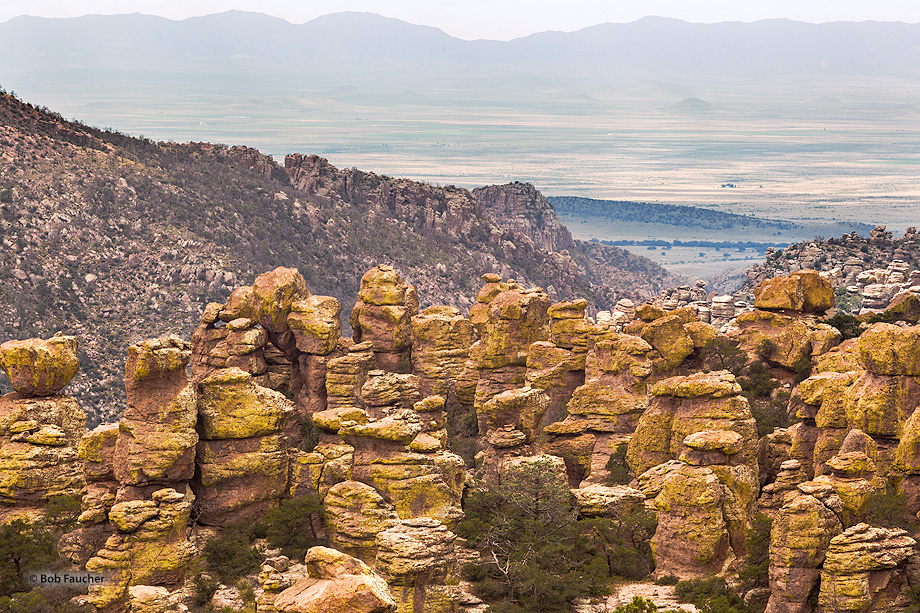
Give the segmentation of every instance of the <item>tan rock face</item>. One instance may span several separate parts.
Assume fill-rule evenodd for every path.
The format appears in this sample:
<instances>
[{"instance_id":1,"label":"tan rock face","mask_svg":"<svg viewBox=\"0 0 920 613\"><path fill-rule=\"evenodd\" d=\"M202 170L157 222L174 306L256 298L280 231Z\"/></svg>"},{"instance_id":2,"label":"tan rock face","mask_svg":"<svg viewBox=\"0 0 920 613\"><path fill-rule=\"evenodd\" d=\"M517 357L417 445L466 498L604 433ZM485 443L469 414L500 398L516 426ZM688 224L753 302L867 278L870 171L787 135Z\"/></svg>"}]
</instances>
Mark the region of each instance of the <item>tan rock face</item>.
<instances>
[{"instance_id":1,"label":"tan rock face","mask_svg":"<svg viewBox=\"0 0 920 613\"><path fill-rule=\"evenodd\" d=\"M268 333L271 342L289 358L295 357L296 344L293 333L286 323L295 302L309 298L310 294L304 278L296 269L279 267L256 278L252 288L253 311L255 316L251 318L258 322Z\"/></svg>"},{"instance_id":2,"label":"tan rock face","mask_svg":"<svg viewBox=\"0 0 920 613\"><path fill-rule=\"evenodd\" d=\"M897 610L905 602L908 589L906 561L914 552L915 541L907 535L906 530L874 528L866 524L857 524L831 539L821 574L821 587L818 604L827 612L864 611L877 612Z\"/></svg>"},{"instance_id":3,"label":"tan rock face","mask_svg":"<svg viewBox=\"0 0 920 613\"><path fill-rule=\"evenodd\" d=\"M810 592L817 583L831 539L843 530L840 521L833 508L841 506L830 488L806 488L811 494L797 491L786 495L788 499L773 520L770 542L770 565L769 570L771 594L766 611L773 613L784 613L788 611L805 611Z\"/></svg>"},{"instance_id":4,"label":"tan rock face","mask_svg":"<svg viewBox=\"0 0 920 613\"><path fill-rule=\"evenodd\" d=\"M288 483L289 461L286 442L279 434L273 434L248 438L199 441L197 448L198 479L194 483L200 511L199 521L204 524L222 526L235 521L256 521L285 495Z\"/></svg>"},{"instance_id":5,"label":"tan rock face","mask_svg":"<svg viewBox=\"0 0 920 613\"><path fill-rule=\"evenodd\" d=\"M685 377L673 377L657 383L652 387L652 404L642 416L629 445L627 460L635 475L641 474L656 465L679 456L686 437L707 430L726 430L734 432L741 437L740 449L731 459L731 464L749 466L757 474L757 446L756 425L746 399L740 395L741 388L727 370L714 373L698 373Z\"/></svg>"},{"instance_id":6,"label":"tan rock face","mask_svg":"<svg viewBox=\"0 0 920 613\"><path fill-rule=\"evenodd\" d=\"M398 354L407 350L411 345L412 334L411 319L418 314L418 298L414 287L408 285L391 266L381 265L367 271L362 278L359 298L351 314L350 320L356 342L370 341L375 352L389 354ZM385 360L391 360L394 367L402 358L394 356L380 356Z\"/></svg>"},{"instance_id":7,"label":"tan rock face","mask_svg":"<svg viewBox=\"0 0 920 613\"><path fill-rule=\"evenodd\" d=\"M457 585L457 558L454 546L456 536L438 521L428 518L417 518L404 521L377 535L376 570L381 573L389 585L399 610L433 613L449 613L457 611L460 595Z\"/></svg>"},{"instance_id":8,"label":"tan rock face","mask_svg":"<svg viewBox=\"0 0 920 613\"><path fill-rule=\"evenodd\" d=\"M859 362L864 369L872 373L884 375L920 376L920 325L906 328L884 323L873 324L858 338Z\"/></svg>"},{"instance_id":9,"label":"tan rock face","mask_svg":"<svg viewBox=\"0 0 920 613\"><path fill-rule=\"evenodd\" d=\"M128 598L130 585L160 585L175 586L183 582L185 572L196 551L186 539L191 502L186 495L171 488L165 488L153 492L149 499L127 501L115 504L109 515L116 532L108 538L103 549L97 552L86 564L86 571L105 573L107 580L104 585L90 588L89 601L98 608L112 607Z\"/></svg>"},{"instance_id":10,"label":"tan rock face","mask_svg":"<svg viewBox=\"0 0 920 613\"><path fill-rule=\"evenodd\" d=\"M188 480L194 473L195 444L199 441L195 428L197 418L196 393L184 370L192 354L190 344L175 337L143 341L130 347L126 370L127 407L120 425L113 458L116 479L122 484L141 485L154 483L165 484Z\"/></svg>"},{"instance_id":11,"label":"tan rock face","mask_svg":"<svg viewBox=\"0 0 920 613\"><path fill-rule=\"evenodd\" d=\"M302 352L320 355L325 355L330 353L334 350L341 335L341 327L340 318L341 306L338 300L332 297L324 296L311 296L307 299L294 302L291 307L291 312L288 316L287 323L294 336L297 349Z\"/></svg>"},{"instance_id":12,"label":"tan rock face","mask_svg":"<svg viewBox=\"0 0 920 613\"><path fill-rule=\"evenodd\" d=\"M283 430L286 422L294 412L293 405L280 393L254 384L250 373L234 368L219 370L205 379L199 385L200 395L198 407L202 436L205 440L240 439L277 433Z\"/></svg>"},{"instance_id":13,"label":"tan rock face","mask_svg":"<svg viewBox=\"0 0 920 613\"><path fill-rule=\"evenodd\" d=\"M48 396L58 393L66 386L78 371L77 347L78 343L76 336L66 336L59 334L49 339L30 339L19 341L8 341L0 345L0 365L9 377L15 390L25 397Z\"/></svg>"},{"instance_id":14,"label":"tan rock face","mask_svg":"<svg viewBox=\"0 0 920 613\"><path fill-rule=\"evenodd\" d=\"M463 373L474 337L473 324L456 309L452 307L430 307L412 318L412 360L413 372L419 377L421 394L425 396L438 394L445 398L451 408L456 404L472 405L472 402L464 402L457 397L454 383Z\"/></svg>"},{"instance_id":15,"label":"tan rock face","mask_svg":"<svg viewBox=\"0 0 920 613\"><path fill-rule=\"evenodd\" d=\"M655 506L658 516L658 527L651 543L656 563L656 569L664 573L686 578L720 572L729 550L729 537L723 509L725 492L717 476L708 468L699 469L685 465L669 472L662 482L661 490L655 498Z\"/></svg>"},{"instance_id":16,"label":"tan rock face","mask_svg":"<svg viewBox=\"0 0 920 613\"><path fill-rule=\"evenodd\" d=\"M337 548L369 563L373 563L377 553L376 535L399 523L399 517L394 507L385 501L383 497L371 486L355 481L345 481L331 487L324 501L324 512L326 523L330 533L330 542Z\"/></svg>"},{"instance_id":17,"label":"tan rock face","mask_svg":"<svg viewBox=\"0 0 920 613\"><path fill-rule=\"evenodd\" d=\"M0 515L0 519L9 514L21 513L40 509L48 498L63 495L79 497L86 482L77 449L80 437L85 430L86 417L73 398L62 396L24 398L16 392L0 397L0 501L3 505Z\"/></svg>"},{"instance_id":18,"label":"tan rock face","mask_svg":"<svg viewBox=\"0 0 920 613\"><path fill-rule=\"evenodd\" d=\"M833 307L835 303L833 286L831 282L821 276L816 270L802 270L794 272L788 276L776 277L762 281L754 290L755 298L755 307L761 309L790 310L809 313L822 312Z\"/></svg>"},{"instance_id":19,"label":"tan rock face","mask_svg":"<svg viewBox=\"0 0 920 613\"><path fill-rule=\"evenodd\" d=\"M356 613L391 613L396 611L396 604L384 579L375 573L361 561L331 549L323 547L314 547L309 550L305 559L310 574L279 594L274 601L275 609L283 613L351 612Z\"/></svg>"}]
</instances>

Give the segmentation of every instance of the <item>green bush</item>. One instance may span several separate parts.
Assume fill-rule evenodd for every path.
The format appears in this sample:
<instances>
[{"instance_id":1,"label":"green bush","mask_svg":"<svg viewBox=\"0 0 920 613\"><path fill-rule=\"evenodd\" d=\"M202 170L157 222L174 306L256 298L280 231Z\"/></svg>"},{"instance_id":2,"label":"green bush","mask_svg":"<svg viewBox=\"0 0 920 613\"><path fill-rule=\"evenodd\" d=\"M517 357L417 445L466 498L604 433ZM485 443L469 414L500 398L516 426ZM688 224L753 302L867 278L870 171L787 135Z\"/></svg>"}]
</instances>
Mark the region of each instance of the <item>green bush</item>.
<instances>
[{"instance_id":1,"label":"green bush","mask_svg":"<svg viewBox=\"0 0 920 613\"><path fill-rule=\"evenodd\" d=\"M254 538L253 527L245 522L228 524L221 535L217 538L209 540L204 546L204 554L209 568L217 574L223 584L233 584L244 575L252 573L258 570L264 558L263 553L253 545Z\"/></svg>"},{"instance_id":2,"label":"green bush","mask_svg":"<svg viewBox=\"0 0 920 613\"><path fill-rule=\"evenodd\" d=\"M193 577L192 581L195 591L195 602L199 607L204 606L211 602L213 596L220 586L220 582L209 575L205 573L198 573Z\"/></svg>"},{"instance_id":3,"label":"green bush","mask_svg":"<svg viewBox=\"0 0 920 613\"><path fill-rule=\"evenodd\" d=\"M610 520L577 521L577 512L567 484L559 480L548 461L519 466L506 474L499 485L472 490L465 501L466 518L458 525L457 533L481 551L483 561L466 567L466 574L480 598L493 602L491 610L526 612L567 610L575 598L602 593L604 584L611 574L610 563L621 541L616 534L617 526Z\"/></svg>"},{"instance_id":4,"label":"green bush","mask_svg":"<svg viewBox=\"0 0 920 613\"><path fill-rule=\"evenodd\" d=\"M769 586L769 557L770 535L772 527L772 518L762 513L757 513L751 521L746 540L747 554L744 561L745 565L739 570L739 578L745 591L755 588Z\"/></svg>"},{"instance_id":5,"label":"green bush","mask_svg":"<svg viewBox=\"0 0 920 613\"><path fill-rule=\"evenodd\" d=\"M664 575L655 580L655 584L665 586L676 585L680 580L677 576L673 575Z\"/></svg>"},{"instance_id":6,"label":"green bush","mask_svg":"<svg viewBox=\"0 0 920 613\"><path fill-rule=\"evenodd\" d=\"M704 579L693 579L679 582L675 587L675 597L681 602L693 604L703 613L749 613L749 609L740 597L729 589L723 579L719 577L712 577Z\"/></svg>"},{"instance_id":7,"label":"green bush","mask_svg":"<svg viewBox=\"0 0 920 613\"><path fill-rule=\"evenodd\" d=\"M612 486L626 484L632 482L633 476L626 461L626 456L628 448L628 444L625 443L618 445L608 460L605 467L608 472L607 484Z\"/></svg>"},{"instance_id":8,"label":"green bush","mask_svg":"<svg viewBox=\"0 0 920 613\"><path fill-rule=\"evenodd\" d=\"M907 510L907 503L905 494L901 492L889 481L884 491L875 491L868 496L862 508L863 512L860 520L873 526L888 528L908 528L908 520L910 516Z\"/></svg>"},{"instance_id":9,"label":"green bush","mask_svg":"<svg viewBox=\"0 0 920 613\"><path fill-rule=\"evenodd\" d=\"M82 607L70 602L70 598L74 595L73 591L61 588L37 588L30 591L16 593L9 597L0 597L0 613L88 613L93 609L89 606Z\"/></svg>"},{"instance_id":10,"label":"green bush","mask_svg":"<svg viewBox=\"0 0 920 613\"><path fill-rule=\"evenodd\" d=\"M706 342L700 353L705 370L727 370L738 376L743 372L748 359L747 354L725 337L719 336Z\"/></svg>"},{"instance_id":11,"label":"green bush","mask_svg":"<svg viewBox=\"0 0 920 613\"><path fill-rule=\"evenodd\" d=\"M0 525L0 597L8 597L25 589L28 571L48 568L59 559L55 547L58 535L41 522L28 522L19 518L10 522Z\"/></svg>"},{"instance_id":12,"label":"green bush","mask_svg":"<svg viewBox=\"0 0 920 613\"><path fill-rule=\"evenodd\" d=\"M748 374L737 379L745 395L756 397L765 397L770 395L773 390L780 386L779 382L773 378L768 366L762 361L757 361L753 362L748 368Z\"/></svg>"},{"instance_id":13,"label":"green bush","mask_svg":"<svg viewBox=\"0 0 920 613\"><path fill-rule=\"evenodd\" d=\"M657 613L658 609L654 602L637 595L633 599L631 602L625 605L618 606L614 611L614 613Z\"/></svg>"},{"instance_id":14,"label":"green bush","mask_svg":"<svg viewBox=\"0 0 920 613\"><path fill-rule=\"evenodd\" d=\"M302 559L309 548L322 543L320 536L322 505L322 498L317 494L310 494L299 498L282 501L280 505L268 512L262 522L265 528L265 537L273 547L281 548L284 554L293 559Z\"/></svg>"}]
</instances>

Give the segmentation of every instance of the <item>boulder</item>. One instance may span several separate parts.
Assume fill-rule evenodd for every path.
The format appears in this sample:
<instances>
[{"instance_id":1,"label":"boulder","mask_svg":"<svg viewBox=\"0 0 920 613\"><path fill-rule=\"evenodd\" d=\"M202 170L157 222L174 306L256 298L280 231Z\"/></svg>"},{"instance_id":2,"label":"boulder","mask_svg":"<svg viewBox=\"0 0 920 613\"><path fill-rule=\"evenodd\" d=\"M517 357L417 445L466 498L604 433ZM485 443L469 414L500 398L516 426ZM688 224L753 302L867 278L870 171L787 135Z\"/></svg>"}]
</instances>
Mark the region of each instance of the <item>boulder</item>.
<instances>
[{"instance_id":1,"label":"boulder","mask_svg":"<svg viewBox=\"0 0 920 613\"><path fill-rule=\"evenodd\" d=\"M38 339L16 340L8 341L0 345L0 365L9 377L15 390L23 396L28 397L50 396L59 392L67 385L77 372L79 368L77 353L78 342L76 336L67 336L60 333L47 340Z\"/></svg>"},{"instance_id":2,"label":"boulder","mask_svg":"<svg viewBox=\"0 0 920 613\"><path fill-rule=\"evenodd\" d=\"M306 553L305 562L309 574L276 596L273 608L283 613L393 613L397 606L384 579L378 575L360 560L326 547L313 547Z\"/></svg>"},{"instance_id":3,"label":"boulder","mask_svg":"<svg viewBox=\"0 0 920 613\"><path fill-rule=\"evenodd\" d=\"M314 295L305 299L294 302L291 306L291 312L288 316L287 323L293 334L297 349L301 352L320 355L327 355L333 351L341 335L341 329L340 318L341 306L338 300L332 297Z\"/></svg>"},{"instance_id":4,"label":"boulder","mask_svg":"<svg viewBox=\"0 0 920 613\"><path fill-rule=\"evenodd\" d=\"M355 481L345 481L331 486L324 501L324 514L331 544L337 548L369 563L373 563L377 549L376 536L399 522L399 517L394 507L385 501L383 497L371 486Z\"/></svg>"},{"instance_id":5,"label":"boulder","mask_svg":"<svg viewBox=\"0 0 920 613\"><path fill-rule=\"evenodd\" d=\"M456 612L460 598L460 591L457 585L457 559L454 543L457 537L441 523L431 518L421 517L402 521L377 535L376 543L377 547L376 570L383 575L389 585L399 610L427 613L447 613Z\"/></svg>"},{"instance_id":6,"label":"boulder","mask_svg":"<svg viewBox=\"0 0 920 613\"><path fill-rule=\"evenodd\" d=\"M798 491L787 494L788 499L774 518L770 539L770 560L769 571L771 595L766 609L767 613L783 613L809 610L807 603L812 590L818 581L827 550L832 538L842 531L841 522L832 507L838 506L830 499L832 495L829 487L823 490L810 488L817 496Z\"/></svg>"},{"instance_id":7,"label":"boulder","mask_svg":"<svg viewBox=\"0 0 920 613\"><path fill-rule=\"evenodd\" d=\"M204 440L241 439L278 433L283 430L286 422L294 413L294 406L282 393L254 384L251 374L236 368L219 370L199 383L200 396L198 402L201 435Z\"/></svg>"},{"instance_id":8,"label":"boulder","mask_svg":"<svg viewBox=\"0 0 920 613\"><path fill-rule=\"evenodd\" d=\"M835 303L834 289L831 283L814 270L800 270L786 276L774 277L763 281L754 289L755 301L754 307L759 309L788 310L809 313L822 312L833 307Z\"/></svg>"}]
</instances>

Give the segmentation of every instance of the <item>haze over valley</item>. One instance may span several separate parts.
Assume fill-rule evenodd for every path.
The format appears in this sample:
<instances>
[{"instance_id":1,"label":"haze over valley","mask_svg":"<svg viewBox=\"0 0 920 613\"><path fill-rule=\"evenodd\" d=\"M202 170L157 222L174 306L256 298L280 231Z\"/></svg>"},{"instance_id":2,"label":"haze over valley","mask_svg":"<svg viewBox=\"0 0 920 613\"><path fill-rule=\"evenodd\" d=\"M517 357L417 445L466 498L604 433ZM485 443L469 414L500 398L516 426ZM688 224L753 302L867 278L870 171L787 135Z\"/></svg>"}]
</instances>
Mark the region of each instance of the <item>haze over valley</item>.
<instances>
[{"instance_id":1,"label":"haze over valley","mask_svg":"<svg viewBox=\"0 0 920 613\"><path fill-rule=\"evenodd\" d=\"M809 24L778 20L749 23L691 24L671 19L647 18L631 24L606 24L570 33L548 32L506 42L459 40L434 29L363 13L340 13L297 26L271 16L233 12L177 22L147 15L97 16L55 20L20 17L0 26L0 85L26 99L87 123L160 140L220 142L254 147L280 161L291 151L321 155L334 164L443 185L471 187L516 181L531 182L546 195L695 206L743 215L800 222L796 228L779 229L757 239L782 244L881 223L898 232L916 223L913 214L920 188L918 25L894 23ZM585 239L752 240L727 228L703 232L681 223L642 227L562 216L576 237ZM650 251L647 255L699 275L690 252L685 260ZM698 263L725 260L713 251Z\"/></svg>"}]
</instances>

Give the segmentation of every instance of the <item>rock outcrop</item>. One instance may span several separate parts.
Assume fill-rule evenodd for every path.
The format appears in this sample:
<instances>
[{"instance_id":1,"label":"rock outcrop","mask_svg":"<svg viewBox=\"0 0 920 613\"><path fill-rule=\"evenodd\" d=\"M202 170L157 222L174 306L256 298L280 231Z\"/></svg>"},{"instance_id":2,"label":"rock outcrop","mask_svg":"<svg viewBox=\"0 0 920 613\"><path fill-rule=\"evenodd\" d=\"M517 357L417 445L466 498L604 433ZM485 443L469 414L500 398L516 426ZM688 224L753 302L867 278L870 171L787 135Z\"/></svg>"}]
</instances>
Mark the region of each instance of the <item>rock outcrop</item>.
<instances>
[{"instance_id":1,"label":"rock outcrop","mask_svg":"<svg viewBox=\"0 0 920 613\"><path fill-rule=\"evenodd\" d=\"M392 596L385 580L360 560L326 547L313 547L308 551L304 561L308 569L308 575L277 595L272 606L281 613L314 613L322 611L347 611L355 613L391 613L397 610L397 605Z\"/></svg>"},{"instance_id":2,"label":"rock outcrop","mask_svg":"<svg viewBox=\"0 0 920 613\"><path fill-rule=\"evenodd\" d=\"M42 397L59 393L70 381L79 369L77 354L78 342L76 336L67 336L59 333L49 339L29 339L21 341L9 341L0 345L0 365L9 377L16 392L25 397Z\"/></svg>"},{"instance_id":3,"label":"rock outcrop","mask_svg":"<svg viewBox=\"0 0 920 613\"><path fill-rule=\"evenodd\" d=\"M908 536L906 530L875 528L861 522L831 539L821 574L821 585L818 603L827 613L840 613L852 611L862 611L874 613L904 611L909 603L907 562L913 554L916 541Z\"/></svg>"},{"instance_id":4,"label":"rock outcrop","mask_svg":"<svg viewBox=\"0 0 920 613\"><path fill-rule=\"evenodd\" d=\"M79 368L76 355L77 339L59 334L48 340L34 339L7 342L0 346L0 364L13 383L15 392L0 397L0 521L17 516L28 518L39 517L47 502L60 497L79 498L85 485L82 464L78 456L78 444L86 426L86 416L74 398L57 393L70 381Z\"/></svg>"}]
</instances>

